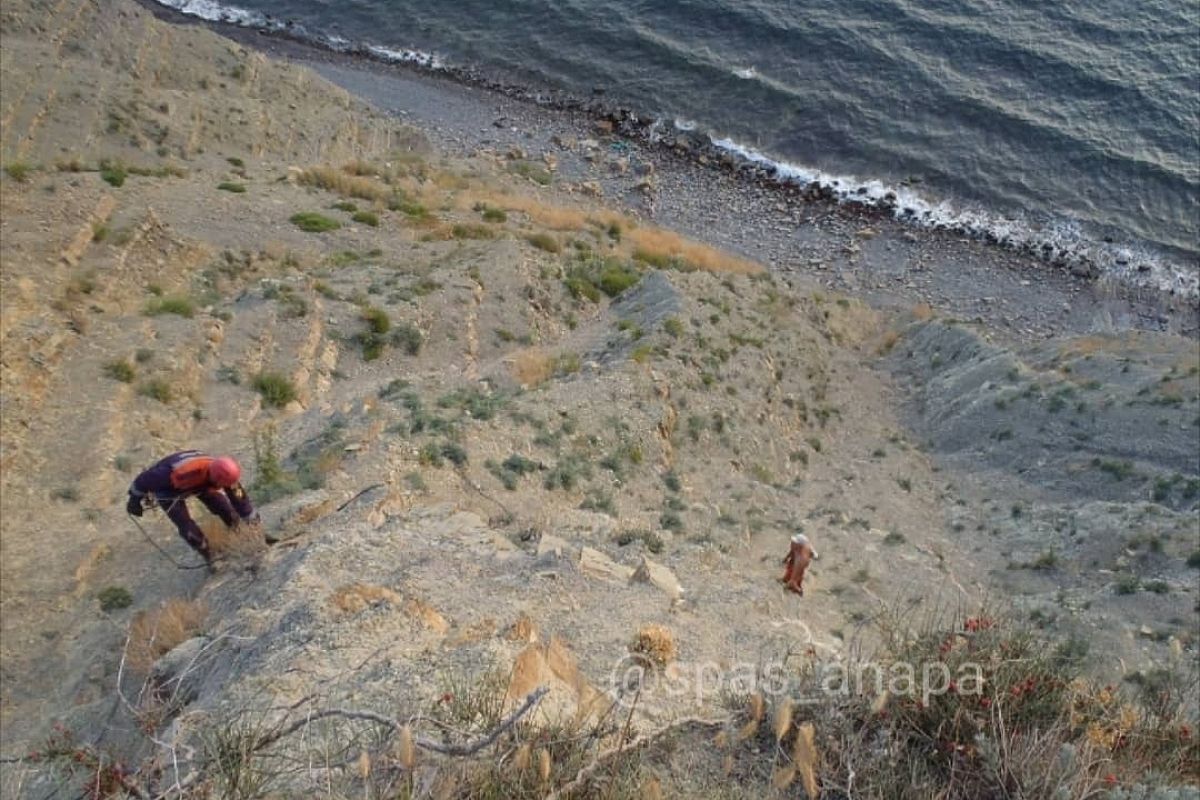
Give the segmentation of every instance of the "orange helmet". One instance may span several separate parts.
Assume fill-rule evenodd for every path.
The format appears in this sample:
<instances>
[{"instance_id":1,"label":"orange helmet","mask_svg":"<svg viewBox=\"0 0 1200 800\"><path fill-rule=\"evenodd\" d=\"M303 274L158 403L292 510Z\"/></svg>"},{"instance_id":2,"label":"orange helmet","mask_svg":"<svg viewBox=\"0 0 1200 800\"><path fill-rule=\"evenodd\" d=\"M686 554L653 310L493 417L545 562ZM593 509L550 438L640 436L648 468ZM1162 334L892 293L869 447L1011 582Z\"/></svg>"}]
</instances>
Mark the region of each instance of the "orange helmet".
<instances>
[{"instance_id":1,"label":"orange helmet","mask_svg":"<svg viewBox=\"0 0 1200 800\"><path fill-rule=\"evenodd\" d=\"M208 469L208 477L212 484L224 488L234 487L240 480L240 468L237 462L229 456L223 456L213 460Z\"/></svg>"}]
</instances>

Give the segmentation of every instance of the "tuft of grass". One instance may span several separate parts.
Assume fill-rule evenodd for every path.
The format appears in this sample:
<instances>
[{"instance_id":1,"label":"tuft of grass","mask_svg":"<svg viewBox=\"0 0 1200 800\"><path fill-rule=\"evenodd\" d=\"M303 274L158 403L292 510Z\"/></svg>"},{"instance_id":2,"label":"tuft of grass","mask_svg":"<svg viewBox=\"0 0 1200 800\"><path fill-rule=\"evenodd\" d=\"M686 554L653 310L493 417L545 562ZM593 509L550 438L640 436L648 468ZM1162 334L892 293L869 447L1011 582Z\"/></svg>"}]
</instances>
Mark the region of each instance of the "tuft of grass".
<instances>
[{"instance_id":1,"label":"tuft of grass","mask_svg":"<svg viewBox=\"0 0 1200 800\"><path fill-rule=\"evenodd\" d=\"M351 169L340 169L330 166L319 166L304 170L299 177L299 184L314 186L330 191L345 197L352 197L372 201L386 202L393 194L392 188L371 177L354 173L361 171L351 165Z\"/></svg>"},{"instance_id":2,"label":"tuft of grass","mask_svg":"<svg viewBox=\"0 0 1200 800\"><path fill-rule=\"evenodd\" d=\"M137 614L131 623L128 636L127 661L136 672L147 674L157 659L196 634L202 626L207 615L207 608L201 602L172 598L155 609Z\"/></svg>"},{"instance_id":3,"label":"tuft of grass","mask_svg":"<svg viewBox=\"0 0 1200 800\"><path fill-rule=\"evenodd\" d=\"M485 207L482 212L482 220L494 223L502 223L508 220L507 214L503 209L491 207Z\"/></svg>"},{"instance_id":4,"label":"tuft of grass","mask_svg":"<svg viewBox=\"0 0 1200 800\"><path fill-rule=\"evenodd\" d=\"M488 461L485 465L488 470L500 480L503 486L510 491L514 491L517 487L521 478L542 468L534 461L518 454L512 454L502 462L498 464L493 461Z\"/></svg>"},{"instance_id":5,"label":"tuft of grass","mask_svg":"<svg viewBox=\"0 0 1200 800\"><path fill-rule=\"evenodd\" d=\"M485 225L474 223L460 223L452 226L451 231L451 236L456 239L477 240L485 240L495 238L496 232L491 228Z\"/></svg>"},{"instance_id":6,"label":"tuft of grass","mask_svg":"<svg viewBox=\"0 0 1200 800\"><path fill-rule=\"evenodd\" d=\"M340 229L341 225L338 221L315 212L301 212L291 216L289 220L303 231L311 233L321 233Z\"/></svg>"},{"instance_id":7,"label":"tuft of grass","mask_svg":"<svg viewBox=\"0 0 1200 800\"><path fill-rule=\"evenodd\" d=\"M123 383L132 383L136 377L136 369L126 360L120 359L108 362L104 366L104 371L107 376Z\"/></svg>"},{"instance_id":8,"label":"tuft of grass","mask_svg":"<svg viewBox=\"0 0 1200 800\"><path fill-rule=\"evenodd\" d=\"M264 371L255 376L252 382L252 386L261 396L264 403L269 407L282 408L298 398L297 389L289 378L278 372Z\"/></svg>"},{"instance_id":9,"label":"tuft of grass","mask_svg":"<svg viewBox=\"0 0 1200 800\"><path fill-rule=\"evenodd\" d=\"M128 174L127 169L118 162L114 162L106 160L100 163L100 178L115 188L122 187Z\"/></svg>"},{"instance_id":10,"label":"tuft of grass","mask_svg":"<svg viewBox=\"0 0 1200 800\"><path fill-rule=\"evenodd\" d=\"M625 547L639 540L647 550L653 554L660 554L664 548L664 543L662 539L657 533L647 530L633 530L627 529L618 532L613 539L618 546Z\"/></svg>"},{"instance_id":11,"label":"tuft of grass","mask_svg":"<svg viewBox=\"0 0 1200 800\"><path fill-rule=\"evenodd\" d=\"M27 182L30 174L33 170L32 166L26 163L17 161L7 164L4 168L5 173L11 178L19 183L23 183Z\"/></svg>"},{"instance_id":12,"label":"tuft of grass","mask_svg":"<svg viewBox=\"0 0 1200 800\"><path fill-rule=\"evenodd\" d=\"M557 238L550 234L544 232L540 232L526 236L526 241L536 248L551 253L559 253L561 250L561 245Z\"/></svg>"},{"instance_id":13,"label":"tuft of grass","mask_svg":"<svg viewBox=\"0 0 1200 800\"><path fill-rule=\"evenodd\" d=\"M511 172L528 179L542 186L547 186L551 184L553 179L551 173L544 167L531 161L516 161L511 164L509 168Z\"/></svg>"},{"instance_id":14,"label":"tuft of grass","mask_svg":"<svg viewBox=\"0 0 1200 800\"><path fill-rule=\"evenodd\" d=\"M1129 595L1134 594L1141 589L1141 581L1136 575L1123 575L1114 583L1114 592L1118 595Z\"/></svg>"},{"instance_id":15,"label":"tuft of grass","mask_svg":"<svg viewBox=\"0 0 1200 800\"><path fill-rule=\"evenodd\" d=\"M393 329L391 335L392 343L411 356L418 356L424 342L424 336L414 324L405 322L398 325Z\"/></svg>"},{"instance_id":16,"label":"tuft of grass","mask_svg":"<svg viewBox=\"0 0 1200 800\"><path fill-rule=\"evenodd\" d=\"M247 192L244 184L226 181L218 184L216 189L223 191L239 194Z\"/></svg>"},{"instance_id":17,"label":"tuft of grass","mask_svg":"<svg viewBox=\"0 0 1200 800\"><path fill-rule=\"evenodd\" d=\"M169 404L173 398L173 389L170 382L161 378L154 378L142 383L138 388L138 394L155 400L164 404Z\"/></svg>"},{"instance_id":18,"label":"tuft of grass","mask_svg":"<svg viewBox=\"0 0 1200 800\"><path fill-rule=\"evenodd\" d=\"M133 599L132 595L126 587L118 586L109 586L104 588L97 594L97 599L101 610L107 612L124 609L132 605Z\"/></svg>"},{"instance_id":19,"label":"tuft of grass","mask_svg":"<svg viewBox=\"0 0 1200 800\"><path fill-rule=\"evenodd\" d=\"M175 297L162 297L149 301L144 308L144 314L151 316L158 316L168 314L172 314L188 318L194 317L196 312L195 304L188 297L173 296Z\"/></svg>"},{"instance_id":20,"label":"tuft of grass","mask_svg":"<svg viewBox=\"0 0 1200 800\"><path fill-rule=\"evenodd\" d=\"M357 211L351 216L352 221L372 227L378 227L380 223L378 215L374 212L370 211Z\"/></svg>"}]
</instances>

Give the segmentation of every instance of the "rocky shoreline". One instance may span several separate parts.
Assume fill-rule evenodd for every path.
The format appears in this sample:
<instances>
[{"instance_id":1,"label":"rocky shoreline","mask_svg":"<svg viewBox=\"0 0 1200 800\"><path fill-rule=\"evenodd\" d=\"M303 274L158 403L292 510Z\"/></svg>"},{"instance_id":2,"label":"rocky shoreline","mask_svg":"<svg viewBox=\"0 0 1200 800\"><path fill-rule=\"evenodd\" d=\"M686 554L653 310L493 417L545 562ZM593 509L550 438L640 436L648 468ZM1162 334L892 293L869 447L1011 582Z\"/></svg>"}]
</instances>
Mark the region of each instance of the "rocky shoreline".
<instances>
[{"instance_id":1,"label":"rocky shoreline","mask_svg":"<svg viewBox=\"0 0 1200 800\"><path fill-rule=\"evenodd\" d=\"M781 273L854 294L886 308L928 304L946 315L994 328L998 335L1023 341L1079 332L1133 329L1169 332L1194 338L1200 336L1200 304L1197 299L1132 285L1063 250L1018 246L997 237L963 230L918 226L895 214L895 195L885 195L876 202L847 202L825 186L792 182L773 168L717 148L704 137L679 129L664 133L657 122L611 103L602 93L586 100L555 90L506 83L475 69L388 62L368 52L331 50L276 30L256 30L227 23L205 22L145 0L142 4L160 18L179 24L206 26L273 57L300 62L354 94L424 130L438 148L452 155L490 153L513 160L540 160L548 165L559 188L600 198L664 226L764 262Z\"/></svg>"}]
</instances>

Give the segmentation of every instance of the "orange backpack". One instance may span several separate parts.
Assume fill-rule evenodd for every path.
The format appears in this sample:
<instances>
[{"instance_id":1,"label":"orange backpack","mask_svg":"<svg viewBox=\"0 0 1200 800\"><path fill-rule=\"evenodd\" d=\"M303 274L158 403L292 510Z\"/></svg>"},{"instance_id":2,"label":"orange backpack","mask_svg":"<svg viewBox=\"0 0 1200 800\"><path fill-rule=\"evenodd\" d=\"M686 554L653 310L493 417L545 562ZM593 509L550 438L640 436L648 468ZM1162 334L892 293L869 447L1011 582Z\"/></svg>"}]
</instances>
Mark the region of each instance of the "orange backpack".
<instances>
[{"instance_id":1,"label":"orange backpack","mask_svg":"<svg viewBox=\"0 0 1200 800\"><path fill-rule=\"evenodd\" d=\"M176 490L186 492L200 490L209 484L209 467L215 459L211 456L197 455L183 460L172 470L170 478L172 485Z\"/></svg>"}]
</instances>

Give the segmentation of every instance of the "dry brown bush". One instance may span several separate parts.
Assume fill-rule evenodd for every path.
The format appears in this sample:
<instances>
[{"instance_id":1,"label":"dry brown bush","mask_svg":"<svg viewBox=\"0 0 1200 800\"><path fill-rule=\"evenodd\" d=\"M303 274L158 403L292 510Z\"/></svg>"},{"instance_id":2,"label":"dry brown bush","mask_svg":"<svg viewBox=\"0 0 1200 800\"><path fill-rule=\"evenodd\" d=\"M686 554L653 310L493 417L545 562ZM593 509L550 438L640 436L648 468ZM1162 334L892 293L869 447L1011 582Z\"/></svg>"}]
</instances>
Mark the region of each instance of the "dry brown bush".
<instances>
[{"instance_id":1,"label":"dry brown bush","mask_svg":"<svg viewBox=\"0 0 1200 800\"><path fill-rule=\"evenodd\" d=\"M243 522L235 529L228 528L220 519L211 516L201 521L199 525L209 545L210 551L215 557L233 557L250 555L263 549L265 545L261 525Z\"/></svg>"},{"instance_id":2,"label":"dry brown bush","mask_svg":"<svg viewBox=\"0 0 1200 800\"><path fill-rule=\"evenodd\" d=\"M667 665L676 658L676 646L671 631L664 626L655 624L641 626L630 645L630 650L634 655L644 658L652 664L661 667Z\"/></svg>"},{"instance_id":3,"label":"dry brown bush","mask_svg":"<svg viewBox=\"0 0 1200 800\"><path fill-rule=\"evenodd\" d=\"M391 188L371 178L348 173L345 170L330 166L316 166L304 170L299 177L299 182L303 185L312 185L343 196L379 202L385 202L394 192Z\"/></svg>"},{"instance_id":4,"label":"dry brown bush","mask_svg":"<svg viewBox=\"0 0 1200 800\"><path fill-rule=\"evenodd\" d=\"M126 657L127 662L132 669L143 674L147 673L158 658L197 633L201 628L207 615L207 608L201 602L172 597L157 608L139 612L131 622L128 639Z\"/></svg>"},{"instance_id":5,"label":"dry brown bush","mask_svg":"<svg viewBox=\"0 0 1200 800\"><path fill-rule=\"evenodd\" d=\"M741 258L707 245L689 240L674 232L655 227L638 227L628 231L624 237L634 250L656 260L671 260L681 262L692 268L719 273L756 274L763 272L762 266L746 259Z\"/></svg>"},{"instance_id":6,"label":"dry brown bush","mask_svg":"<svg viewBox=\"0 0 1200 800\"><path fill-rule=\"evenodd\" d=\"M510 365L510 370L513 377L520 385L527 387L535 387L548 379L553 373L555 358L539 348L531 348L514 353Z\"/></svg>"}]
</instances>

